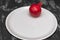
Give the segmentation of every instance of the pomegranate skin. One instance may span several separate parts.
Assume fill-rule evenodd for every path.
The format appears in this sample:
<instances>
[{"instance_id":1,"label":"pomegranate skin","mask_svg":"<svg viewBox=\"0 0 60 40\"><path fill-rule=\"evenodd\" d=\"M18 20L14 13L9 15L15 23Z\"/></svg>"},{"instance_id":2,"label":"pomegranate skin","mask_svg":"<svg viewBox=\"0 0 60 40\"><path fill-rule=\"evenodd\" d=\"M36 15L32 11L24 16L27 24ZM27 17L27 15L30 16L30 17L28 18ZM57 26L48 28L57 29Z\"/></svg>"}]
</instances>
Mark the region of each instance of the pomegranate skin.
<instances>
[{"instance_id":1,"label":"pomegranate skin","mask_svg":"<svg viewBox=\"0 0 60 40\"><path fill-rule=\"evenodd\" d=\"M39 17L41 13L41 6L37 4L32 4L29 9L30 15L34 17Z\"/></svg>"}]
</instances>

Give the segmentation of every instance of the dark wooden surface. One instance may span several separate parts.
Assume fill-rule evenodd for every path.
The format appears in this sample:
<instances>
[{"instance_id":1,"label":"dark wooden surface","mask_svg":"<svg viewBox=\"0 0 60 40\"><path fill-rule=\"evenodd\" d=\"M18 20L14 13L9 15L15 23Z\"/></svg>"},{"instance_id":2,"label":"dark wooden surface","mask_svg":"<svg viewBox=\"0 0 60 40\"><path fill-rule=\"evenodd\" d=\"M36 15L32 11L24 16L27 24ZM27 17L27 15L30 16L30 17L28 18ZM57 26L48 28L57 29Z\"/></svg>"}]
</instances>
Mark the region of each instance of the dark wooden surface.
<instances>
[{"instance_id":1,"label":"dark wooden surface","mask_svg":"<svg viewBox=\"0 0 60 40\"><path fill-rule=\"evenodd\" d=\"M16 9L23 6L27 6L33 3L36 3L41 1L43 4L42 8L43 7L47 9L53 13L56 17L58 21L58 27L55 33L50 37L44 40L60 40L60 1L58 0L56 3L56 0L0 0L0 40L21 40L23 39L19 39L11 35L7 30L5 24L5 20L8 14L15 9Z\"/></svg>"}]
</instances>

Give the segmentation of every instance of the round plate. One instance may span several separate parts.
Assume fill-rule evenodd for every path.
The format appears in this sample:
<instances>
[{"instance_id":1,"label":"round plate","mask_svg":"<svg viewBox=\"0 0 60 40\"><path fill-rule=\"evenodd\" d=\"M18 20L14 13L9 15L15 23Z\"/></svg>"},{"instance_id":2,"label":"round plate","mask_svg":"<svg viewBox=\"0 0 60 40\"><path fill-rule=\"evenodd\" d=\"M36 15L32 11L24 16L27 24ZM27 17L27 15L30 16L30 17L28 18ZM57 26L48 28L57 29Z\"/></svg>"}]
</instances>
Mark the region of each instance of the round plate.
<instances>
[{"instance_id":1,"label":"round plate","mask_svg":"<svg viewBox=\"0 0 60 40\"><path fill-rule=\"evenodd\" d=\"M50 36L56 31L57 25L57 20L55 16L49 11L43 8L42 7L42 12L40 16L41 17L35 18L30 16L29 11L29 7L31 6L25 6L27 7L22 7L17 9L13 11L7 16L5 24L6 24L6 27L9 32L14 36L20 39L44 39Z\"/></svg>"}]
</instances>

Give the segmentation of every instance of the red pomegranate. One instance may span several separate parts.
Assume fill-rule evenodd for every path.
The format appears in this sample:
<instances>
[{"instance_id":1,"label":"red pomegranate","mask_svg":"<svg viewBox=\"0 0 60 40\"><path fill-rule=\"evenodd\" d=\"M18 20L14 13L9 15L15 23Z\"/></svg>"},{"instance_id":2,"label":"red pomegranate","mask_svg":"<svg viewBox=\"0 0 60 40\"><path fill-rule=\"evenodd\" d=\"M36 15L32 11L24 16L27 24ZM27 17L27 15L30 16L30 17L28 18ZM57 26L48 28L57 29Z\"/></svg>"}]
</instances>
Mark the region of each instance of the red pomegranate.
<instances>
[{"instance_id":1,"label":"red pomegranate","mask_svg":"<svg viewBox=\"0 0 60 40\"><path fill-rule=\"evenodd\" d=\"M29 11L31 15L31 16L36 17L40 16L41 12L41 9L42 3L40 2L36 4L32 4L29 9Z\"/></svg>"}]
</instances>

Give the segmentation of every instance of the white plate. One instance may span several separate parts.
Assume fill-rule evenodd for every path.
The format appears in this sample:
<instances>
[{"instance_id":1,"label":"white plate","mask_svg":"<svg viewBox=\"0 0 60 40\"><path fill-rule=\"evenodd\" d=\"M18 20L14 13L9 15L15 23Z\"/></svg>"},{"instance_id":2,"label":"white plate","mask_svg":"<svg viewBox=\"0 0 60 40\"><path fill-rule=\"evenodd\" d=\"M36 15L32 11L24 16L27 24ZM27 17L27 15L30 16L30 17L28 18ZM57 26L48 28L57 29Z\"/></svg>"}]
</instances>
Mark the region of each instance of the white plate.
<instances>
[{"instance_id":1,"label":"white plate","mask_svg":"<svg viewBox=\"0 0 60 40\"><path fill-rule=\"evenodd\" d=\"M29 6L25 6L27 7L22 7L17 9L13 11L7 16L5 24L6 24L6 27L9 32L14 36L20 39L44 39L50 36L56 31L57 27L57 20L55 16L49 11L43 8L42 9L42 13L40 17L36 18L31 17L29 14Z\"/></svg>"}]
</instances>

